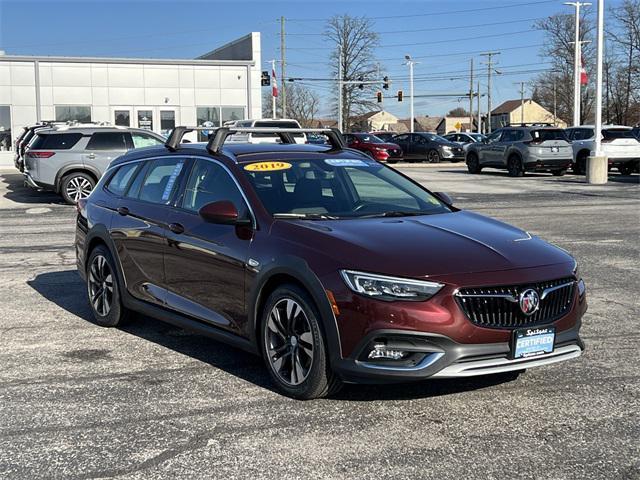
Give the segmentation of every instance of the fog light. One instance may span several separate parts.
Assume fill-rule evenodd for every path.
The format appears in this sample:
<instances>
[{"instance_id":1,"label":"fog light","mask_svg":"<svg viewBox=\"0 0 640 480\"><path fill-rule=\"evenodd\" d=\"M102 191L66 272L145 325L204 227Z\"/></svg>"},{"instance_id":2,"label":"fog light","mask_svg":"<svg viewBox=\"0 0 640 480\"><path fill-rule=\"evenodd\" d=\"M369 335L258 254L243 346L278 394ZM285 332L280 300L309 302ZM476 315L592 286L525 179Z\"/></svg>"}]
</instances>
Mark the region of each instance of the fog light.
<instances>
[{"instance_id":1,"label":"fog light","mask_svg":"<svg viewBox=\"0 0 640 480\"><path fill-rule=\"evenodd\" d=\"M383 344L376 344L367 357L370 359L381 359L400 360L406 356L407 356L407 352L401 350L389 349Z\"/></svg>"}]
</instances>

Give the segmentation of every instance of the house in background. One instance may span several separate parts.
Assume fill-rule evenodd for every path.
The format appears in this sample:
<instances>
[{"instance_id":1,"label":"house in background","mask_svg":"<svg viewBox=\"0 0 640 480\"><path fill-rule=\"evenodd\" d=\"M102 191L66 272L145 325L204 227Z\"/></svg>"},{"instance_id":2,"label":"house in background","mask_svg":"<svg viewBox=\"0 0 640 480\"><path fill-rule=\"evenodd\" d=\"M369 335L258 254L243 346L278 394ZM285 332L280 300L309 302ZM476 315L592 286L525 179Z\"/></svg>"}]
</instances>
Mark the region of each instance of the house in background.
<instances>
[{"instance_id":1,"label":"house in background","mask_svg":"<svg viewBox=\"0 0 640 480\"><path fill-rule=\"evenodd\" d=\"M386 111L382 110L383 111L377 111L369 112L359 116L352 118L352 131L362 131L366 132L373 131L384 131L389 130L389 125L398 123L398 118Z\"/></svg>"},{"instance_id":2,"label":"house in background","mask_svg":"<svg viewBox=\"0 0 640 480\"><path fill-rule=\"evenodd\" d=\"M476 131L476 120L467 116L457 117L459 116L444 116L436 128L436 133L439 135L443 135L448 133Z\"/></svg>"},{"instance_id":3,"label":"house in background","mask_svg":"<svg viewBox=\"0 0 640 480\"><path fill-rule=\"evenodd\" d=\"M416 116L414 119L414 132L430 132L435 133L438 126L444 117L436 116L437 117L423 116ZM403 124L407 127L407 131L410 131L411 122L410 119L402 119L398 121Z\"/></svg>"},{"instance_id":4,"label":"house in background","mask_svg":"<svg viewBox=\"0 0 640 480\"><path fill-rule=\"evenodd\" d=\"M521 99L506 101L491 111L491 129L494 130L506 126L510 124L514 125L522 122L521 108L522 104ZM563 121L544 108L539 104L531 99L524 99L524 123L547 123L555 125L561 128L566 128L567 124Z\"/></svg>"}]
</instances>

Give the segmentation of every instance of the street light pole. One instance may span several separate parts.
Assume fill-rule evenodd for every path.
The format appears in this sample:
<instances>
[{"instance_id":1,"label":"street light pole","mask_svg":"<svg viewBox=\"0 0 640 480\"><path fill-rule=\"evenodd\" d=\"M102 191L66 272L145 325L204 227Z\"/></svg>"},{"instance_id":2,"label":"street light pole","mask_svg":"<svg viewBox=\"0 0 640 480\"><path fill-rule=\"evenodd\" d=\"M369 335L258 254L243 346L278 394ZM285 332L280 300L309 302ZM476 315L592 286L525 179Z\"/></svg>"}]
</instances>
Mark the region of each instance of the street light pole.
<instances>
[{"instance_id":1,"label":"street light pole","mask_svg":"<svg viewBox=\"0 0 640 480\"><path fill-rule=\"evenodd\" d=\"M493 52L489 52L481 53L482 56L486 56L488 58L487 62L488 72L488 83L487 87L488 91L487 96L487 117L486 132L490 134L492 130L491 121L491 112L492 108L491 101L491 82L493 66L492 59L494 55L500 54L500 52L495 51Z\"/></svg>"},{"instance_id":2,"label":"street light pole","mask_svg":"<svg viewBox=\"0 0 640 480\"><path fill-rule=\"evenodd\" d=\"M415 62L411 59L411 55L405 55L405 60L406 60L405 64L409 66L410 88L410 132L413 133L414 131L414 89L413 70Z\"/></svg>"},{"instance_id":3,"label":"street light pole","mask_svg":"<svg viewBox=\"0 0 640 480\"><path fill-rule=\"evenodd\" d=\"M602 113L602 94L603 72L604 29L604 0L598 0L597 9L597 41L596 64L596 87L595 110L595 140L593 150L587 160L586 181L591 184L603 184L607 183L608 177L608 159L604 154L601 147Z\"/></svg>"},{"instance_id":4,"label":"street light pole","mask_svg":"<svg viewBox=\"0 0 640 480\"><path fill-rule=\"evenodd\" d=\"M580 126L580 112L581 108L580 101L581 97L580 92L581 87L580 82L581 51L580 32L580 6L590 6L592 3L578 2L564 2L564 4L575 7L574 61L574 98L573 121L573 126Z\"/></svg>"},{"instance_id":5,"label":"street light pole","mask_svg":"<svg viewBox=\"0 0 640 480\"><path fill-rule=\"evenodd\" d=\"M342 47L343 46L339 45L338 50L338 63L339 61L338 70L338 128L341 132L345 131L343 129L343 85L342 54Z\"/></svg>"}]
</instances>

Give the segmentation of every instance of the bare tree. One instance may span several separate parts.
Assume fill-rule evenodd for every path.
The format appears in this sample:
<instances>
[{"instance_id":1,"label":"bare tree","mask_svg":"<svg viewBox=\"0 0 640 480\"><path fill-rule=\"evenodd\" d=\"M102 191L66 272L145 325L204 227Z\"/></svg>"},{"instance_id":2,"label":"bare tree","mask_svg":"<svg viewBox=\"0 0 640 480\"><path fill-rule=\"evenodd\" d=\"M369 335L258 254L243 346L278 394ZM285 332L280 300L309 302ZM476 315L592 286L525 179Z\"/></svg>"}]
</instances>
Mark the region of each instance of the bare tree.
<instances>
[{"instance_id":1,"label":"bare tree","mask_svg":"<svg viewBox=\"0 0 640 480\"><path fill-rule=\"evenodd\" d=\"M575 16L568 14L557 14L536 22L535 27L545 32L546 40L541 52L541 57L551 59L551 68L537 77L534 82L532 98L548 110L553 111L555 103L558 117L566 121L571 120L573 113L573 79ZM583 123L592 118L595 94L593 84L595 78L593 61L595 45L591 42L582 44L582 57L589 79L589 83L581 88L581 109L580 122ZM580 41L588 41L592 38L593 24L589 18L582 16L580 22Z\"/></svg>"},{"instance_id":2,"label":"bare tree","mask_svg":"<svg viewBox=\"0 0 640 480\"><path fill-rule=\"evenodd\" d=\"M287 106L286 110L288 118L296 119L300 123L302 127L312 127L315 118L319 110L320 102L318 95L305 86L295 83L289 83L287 86L287 93L286 100ZM263 118L272 118L272 99L270 90L263 92L263 97L262 101L263 109ZM277 103L276 111L279 118L281 117L281 102Z\"/></svg>"},{"instance_id":3,"label":"bare tree","mask_svg":"<svg viewBox=\"0 0 640 480\"><path fill-rule=\"evenodd\" d=\"M459 117L469 117L470 115L468 111L465 108L461 107L456 107L448 112L446 116Z\"/></svg>"},{"instance_id":4,"label":"bare tree","mask_svg":"<svg viewBox=\"0 0 640 480\"><path fill-rule=\"evenodd\" d=\"M373 24L371 20L364 17L352 17L348 15L338 15L331 18L327 23L325 32L327 39L334 45L330 59L330 69L334 78L338 78L340 66L343 80L350 81L369 81L378 80L379 73L376 67L374 53L379 43L379 36L373 29ZM342 88L342 114L347 131L351 130L353 117L378 107L374 99L376 90L383 85L362 84L362 88L357 84L344 84ZM333 100L333 111L338 113L338 96L336 91Z\"/></svg>"}]
</instances>

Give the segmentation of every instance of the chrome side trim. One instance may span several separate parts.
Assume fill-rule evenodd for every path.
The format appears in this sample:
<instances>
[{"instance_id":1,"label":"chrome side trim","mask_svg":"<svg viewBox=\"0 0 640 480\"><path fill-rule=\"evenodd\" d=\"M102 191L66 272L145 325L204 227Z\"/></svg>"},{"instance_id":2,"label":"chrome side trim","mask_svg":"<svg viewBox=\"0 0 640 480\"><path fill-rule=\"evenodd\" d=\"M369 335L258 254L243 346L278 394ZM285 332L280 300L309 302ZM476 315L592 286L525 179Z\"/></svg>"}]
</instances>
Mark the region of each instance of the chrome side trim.
<instances>
[{"instance_id":1,"label":"chrome side trim","mask_svg":"<svg viewBox=\"0 0 640 480\"><path fill-rule=\"evenodd\" d=\"M583 352L579 345L569 345L555 349L552 353L537 357L518 359L497 358L452 364L435 373L432 377L447 378L467 377L498 373L530 368L552 364L579 357Z\"/></svg>"},{"instance_id":2,"label":"chrome side trim","mask_svg":"<svg viewBox=\"0 0 640 480\"><path fill-rule=\"evenodd\" d=\"M414 366L410 367L395 367L383 365L379 365L369 362L358 362L358 364L364 367L378 370L393 371L401 372L402 371L418 371L428 367L437 361L444 356L444 352L434 352L425 356L425 357L421 362Z\"/></svg>"}]
</instances>

